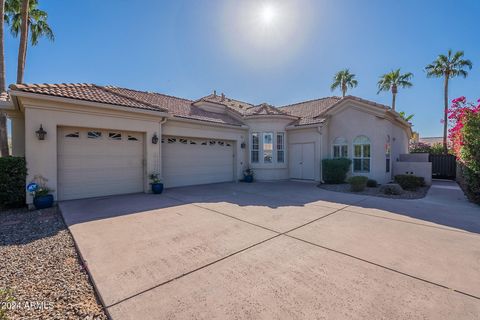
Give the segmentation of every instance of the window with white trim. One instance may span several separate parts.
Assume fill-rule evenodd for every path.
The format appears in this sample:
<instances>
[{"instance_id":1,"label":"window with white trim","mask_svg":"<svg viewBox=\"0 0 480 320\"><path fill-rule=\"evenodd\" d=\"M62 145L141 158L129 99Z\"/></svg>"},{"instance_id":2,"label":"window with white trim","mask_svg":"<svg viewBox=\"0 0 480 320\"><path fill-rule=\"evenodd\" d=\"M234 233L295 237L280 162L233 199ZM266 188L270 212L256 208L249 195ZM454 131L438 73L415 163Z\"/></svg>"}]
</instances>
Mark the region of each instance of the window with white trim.
<instances>
[{"instance_id":1,"label":"window with white trim","mask_svg":"<svg viewBox=\"0 0 480 320\"><path fill-rule=\"evenodd\" d=\"M255 132L256 133L252 133L251 138L251 163L258 163L259 161L259 134Z\"/></svg>"},{"instance_id":2,"label":"window with white trim","mask_svg":"<svg viewBox=\"0 0 480 320\"><path fill-rule=\"evenodd\" d=\"M370 160L371 162L370 156L371 152L370 139L367 137L362 135L355 138L353 142L353 171L359 173L363 172L365 173L370 172Z\"/></svg>"},{"instance_id":3,"label":"window with white trim","mask_svg":"<svg viewBox=\"0 0 480 320\"><path fill-rule=\"evenodd\" d=\"M334 140L333 145L333 158L348 158L348 144L346 139L344 138L338 137Z\"/></svg>"},{"instance_id":4,"label":"window with white trim","mask_svg":"<svg viewBox=\"0 0 480 320\"><path fill-rule=\"evenodd\" d=\"M390 135L387 135L385 147L385 151L386 163L385 161L386 167L386 173L389 173L391 169L390 170L391 164L391 159L390 161L391 155L391 148L390 139Z\"/></svg>"},{"instance_id":5,"label":"window with white trim","mask_svg":"<svg viewBox=\"0 0 480 320\"><path fill-rule=\"evenodd\" d=\"M108 136L110 138L108 139L115 140L122 140L122 134L117 132L109 132Z\"/></svg>"},{"instance_id":6,"label":"window with white trim","mask_svg":"<svg viewBox=\"0 0 480 320\"><path fill-rule=\"evenodd\" d=\"M284 132L280 132L278 133L277 134L276 146L277 148L277 162L280 163L284 163L285 161L285 138L285 134Z\"/></svg>"},{"instance_id":7,"label":"window with white trim","mask_svg":"<svg viewBox=\"0 0 480 320\"><path fill-rule=\"evenodd\" d=\"M267 132L263 133L263 159L264 163L272 163L273 161L273 133L271 132Z\"/></svg>"},{"instance_id":8,"label":"window with white trim","mask_svg":"<svg viewBox=\"0 0 480 320\"><path fill-rule=\"evenodd\" d=\"M102 136L102 132L98 131L88 131L87 136L88 138L93 139L100 139Z\"/></svg>"}]
</instances>

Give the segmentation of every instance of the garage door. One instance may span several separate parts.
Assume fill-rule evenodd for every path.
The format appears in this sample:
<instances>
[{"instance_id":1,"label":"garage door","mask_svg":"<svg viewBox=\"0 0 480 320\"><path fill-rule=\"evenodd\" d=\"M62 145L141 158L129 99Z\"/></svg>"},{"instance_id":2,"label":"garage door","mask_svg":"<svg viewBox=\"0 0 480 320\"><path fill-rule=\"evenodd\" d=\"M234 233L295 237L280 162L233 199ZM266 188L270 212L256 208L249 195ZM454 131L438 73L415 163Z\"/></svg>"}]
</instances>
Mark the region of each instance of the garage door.
<instances>
[{"instance_id":1,"label":"garage door","mask_svg":"<svg viewBox=\"0 0 480 320\"><path fill-rule=\"evenodd\" d=\"M213 183L232 181L234 176L233 143L230 141L206 139L194 139L182 137L164 136L162 140L162 161L164 182L166 187L173 187Z\"/></svg>"},{"instance_id":2,"label":"garage door","mask_svg":"<svg viewBox=\"0 0 480 320\"><path fill-rule=\"evenodd\" d=\"M128 193L143 192L144 183L143 158L144 150L142 133L97 129L72 128L60 127L58 131L58 200L65 200Z\"/></svg>"}]
</instances>

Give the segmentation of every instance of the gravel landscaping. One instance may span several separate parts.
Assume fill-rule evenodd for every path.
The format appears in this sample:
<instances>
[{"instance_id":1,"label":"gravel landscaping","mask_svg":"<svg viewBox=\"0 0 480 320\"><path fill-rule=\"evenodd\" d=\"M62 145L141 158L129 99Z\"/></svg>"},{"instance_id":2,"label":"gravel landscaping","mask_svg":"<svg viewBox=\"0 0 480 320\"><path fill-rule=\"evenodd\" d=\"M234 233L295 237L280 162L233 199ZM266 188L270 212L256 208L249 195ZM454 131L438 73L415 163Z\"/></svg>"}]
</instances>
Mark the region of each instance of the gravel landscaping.
<instances>
[{"instance_id":1,"label":"gravel landscaping","mask_svg":"<svg viewBox=\"0 0 480 320\"><path fill-rule=\"evenodd\" d=\"M427 186L418 188L416 191L412 191L404 190L402 194L398 195L388 195L380 192L380 185L376 187L367 187L364 191L358 192L352 192L350 184L345 183L343 184L319 184L318 186L319 188L331 191L339 192L356 194L388 198L399 199L419 199L425 197L428 191L429 187Z\"/></svg>"},{"instance_id":2,"label":"gravel landscaping","mask_svg":"<svg viewBox=\"0 0 480 320\"><path fill-rule=\"evenodd\" d=\"M82 266L71 236L57 208L51 208L42 210L29 211L25 209L19 209L0 212L0 294L2 311L6 313L7 319L107 319L101 305L97 299L93 288L86 271ZM13 301L5 302L5 296L10 297Z\"/></svg>"}]
</instances>

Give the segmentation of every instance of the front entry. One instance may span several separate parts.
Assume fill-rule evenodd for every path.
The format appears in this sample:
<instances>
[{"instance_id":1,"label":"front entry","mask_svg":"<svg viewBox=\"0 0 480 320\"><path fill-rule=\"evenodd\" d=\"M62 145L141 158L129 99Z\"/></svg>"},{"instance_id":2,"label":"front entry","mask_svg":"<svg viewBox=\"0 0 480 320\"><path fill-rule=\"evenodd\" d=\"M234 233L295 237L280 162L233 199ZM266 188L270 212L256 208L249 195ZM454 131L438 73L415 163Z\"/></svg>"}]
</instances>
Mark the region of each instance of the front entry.
<instances>
[{"instance_id":1,"label":"front entry","mask_svg":"<svg viewBox=\"0 0 480 320\"><path fill-rule=\"evenodd\" d=\"M296 179L311 180L315 180L315 162L314 143L298 143L290 145L290 167L290 178Z\"/></svg>"}]
</instances>

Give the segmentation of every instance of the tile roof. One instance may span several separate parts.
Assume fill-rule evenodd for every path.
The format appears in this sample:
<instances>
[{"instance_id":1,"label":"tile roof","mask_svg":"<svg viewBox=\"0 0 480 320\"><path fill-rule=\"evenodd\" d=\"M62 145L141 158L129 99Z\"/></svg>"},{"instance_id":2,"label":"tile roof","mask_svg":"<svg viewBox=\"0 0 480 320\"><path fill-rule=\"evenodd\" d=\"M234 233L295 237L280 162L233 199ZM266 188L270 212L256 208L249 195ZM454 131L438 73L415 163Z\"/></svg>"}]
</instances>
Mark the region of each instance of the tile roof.
<instances>
[{"instance_id":1,"label":"tile roof","mask_svg":"<svg viewBox=\"0 0 480 320\"><path fill-rule=\"evenodd\" d=\"M223 95L218 95L214 93L207 96L203 97L198 100L195 101L194 104L202 101L207 102L223 105L230 108L230 109L235 111L240 114L243 115L247 112L247 110L252 108L255 106L254 105L246 102L229 98Z\"/></svg>"},{"instance_id":2,"label":"tile roof","mask_svg":"<svg viewBox=\"0 0 480 320\"><path fill-rule=\"evenodd\" d=\"M135 100L135 99L116 94L108 90L104 87L91 84L78 83L76 84L14 84L10 85L10 89L14 90L59 97L75 99L92 102L96 102L135 108L157 111L165 111L165 109L152 105L148 103Z\"/></svg>"},{"instance_id":3,"label":"tile roof","mask_svg":"<svg viewBox=\"0 0 480 320\"><path fill-rule=\"evenodd\" d=\"M122 106L164 112L170 112L174 117L193 119L217 123L235 125L239 126L243 124L236 119L226 114L220 114L206 111L192 105L193 101L157 93L140 91L112 86L101 86L93 84L12 84L9 89L40 94L109 104Z\"/></svg>"},{"instance_id":4,"label":"tile roof","mask_svg":"<svg viewBox=\"0 0 480 320\"><path fill-rule=\"evenodd\" d=\"M259 105L246 110L245 111L244 115L248 116L259 115L284 115L291 116L291 115L281 110L280 109L266 103L263 103Z\"/></svg>"},{"instance_id":5,"label":"tile roof","mask_svg":"<svg viewBox=\"0 0 480 320\"><path fill-rule=\"evenodd\" d=\"M285 106L280 107L279 109L284 112L291 115L301 118L294 124L299 126L304 125L323 123L326 119L321 116L324 114L332 107L341 100L341 97L329 97L306 101Z\"/></svg>"}]
</instances>

